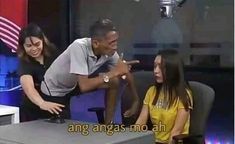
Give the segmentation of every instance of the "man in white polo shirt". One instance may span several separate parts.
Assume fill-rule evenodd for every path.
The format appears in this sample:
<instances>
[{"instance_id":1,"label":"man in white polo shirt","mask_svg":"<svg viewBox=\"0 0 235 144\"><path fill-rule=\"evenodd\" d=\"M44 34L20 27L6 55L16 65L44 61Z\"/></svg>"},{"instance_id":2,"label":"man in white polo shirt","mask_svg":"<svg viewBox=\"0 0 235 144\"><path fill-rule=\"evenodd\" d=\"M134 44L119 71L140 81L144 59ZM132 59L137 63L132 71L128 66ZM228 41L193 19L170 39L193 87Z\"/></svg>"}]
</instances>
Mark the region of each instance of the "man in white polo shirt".
<instances>
[{"instance_id":1,"label":"man in white polo shirt","mask_svg":"<svg viewBox=\"0 0 235 144\"><path fill-rule=\"evenodd\" d=\"M130 90L134 99L133 103L130 109L124 113L124 116L128 117L134 114L137 110L139 101L138 97L133 81L131 74L129 73L128 64L123 62L119 57L117 50L118 34L116 29L112 23L109 19L102 19L95 22L90 28L90 34L91 38L83 38L75 40L52 64L46 72L44 76L44 81L41 85L41 89L44 94L48 96L59 97L64 97L72 91L78 86L80 93L84 93L95 90L101 88L106 88L106 98L105 121L105 125L111 122L114 116L115 109L116 103L116 98L118 94L119 81L120 77L125 76L127 81L129 85ZM57 113L62 110L60 106L42 102L42 106L44 103L44 108L46 107L49 109L43 109L53 113ZM107 71L103 71L101 75L99 74L100 68L106 66L107 66ZM68 109L70 106L65 104Z\"/></svg>"}]
</instances>

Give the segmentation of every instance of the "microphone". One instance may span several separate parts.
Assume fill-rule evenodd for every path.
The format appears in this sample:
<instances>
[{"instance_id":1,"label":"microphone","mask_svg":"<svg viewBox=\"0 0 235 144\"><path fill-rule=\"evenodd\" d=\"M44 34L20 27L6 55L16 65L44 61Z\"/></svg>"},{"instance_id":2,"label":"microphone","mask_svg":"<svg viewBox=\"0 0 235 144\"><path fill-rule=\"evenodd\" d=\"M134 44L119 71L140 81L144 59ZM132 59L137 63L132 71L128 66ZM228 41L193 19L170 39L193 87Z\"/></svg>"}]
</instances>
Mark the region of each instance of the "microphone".
<instances>
[{"instance_id":1,"label":"microphone","mask_svg":"<svg viewBox=\"0 0 235 144\"><path fill-rule=\"evenodd\" d=\"M160 6L161 17L164 18L171 18L173 17L173 13L175 12L178 7L182 7L182 5L187 1L185 0L159 0Z\"/></svg>"}]
</instances>

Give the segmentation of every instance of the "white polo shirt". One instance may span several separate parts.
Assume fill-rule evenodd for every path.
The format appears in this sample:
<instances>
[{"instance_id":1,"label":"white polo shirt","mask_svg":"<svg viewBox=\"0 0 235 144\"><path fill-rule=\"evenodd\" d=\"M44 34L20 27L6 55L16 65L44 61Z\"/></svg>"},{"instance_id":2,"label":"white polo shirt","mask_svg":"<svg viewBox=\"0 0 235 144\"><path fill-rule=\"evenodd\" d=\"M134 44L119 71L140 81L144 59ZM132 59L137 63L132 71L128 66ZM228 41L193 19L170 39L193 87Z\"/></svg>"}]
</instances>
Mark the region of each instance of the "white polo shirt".
<instances>
[{"instance_id":1,"label":"white polo shirt","mask_svg":"<svg viewBox=\"0 0 235 144\"><path fill-rule=\"evenodd\" d=\"M94 55L91 44L91 38L81 38L83 39L78 39L76 40L71 44L69 46L51 65L44 75L44 82L41 83L41 90L44 94L48 95L57 96L64 96L70 92L76 87L78 80L77 74L78 75L86 75L88 76L94 72L103 65L107 63L108 67L113 67L117 62L119 58L119 56L116 51L113 56L109 57L102 55L97 62L97 57ZM47 88L45 84L45 82L47 84Z\"/></svg>"}]
</instances>

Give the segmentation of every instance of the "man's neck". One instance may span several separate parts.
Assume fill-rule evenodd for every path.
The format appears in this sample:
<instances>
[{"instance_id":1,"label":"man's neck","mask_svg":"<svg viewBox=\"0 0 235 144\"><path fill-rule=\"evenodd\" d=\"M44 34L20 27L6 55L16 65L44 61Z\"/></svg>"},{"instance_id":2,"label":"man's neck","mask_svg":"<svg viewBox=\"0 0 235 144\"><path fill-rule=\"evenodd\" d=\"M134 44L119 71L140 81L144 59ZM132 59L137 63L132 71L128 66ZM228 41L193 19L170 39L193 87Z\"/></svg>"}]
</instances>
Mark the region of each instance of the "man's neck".
<instances>
[{"instance_id":1,"label":"man's neck","mask_svg":"<svg viewBox=\"0 0 235 144\"><path fill-rule=\"evenodd\" d=\"M91 41L92 45L91 43L92 50L95 56L100 57L101 54L100 54L98 49L96 48L94 48L94 46L92 42Z\"/></svg>"}]
</instances>

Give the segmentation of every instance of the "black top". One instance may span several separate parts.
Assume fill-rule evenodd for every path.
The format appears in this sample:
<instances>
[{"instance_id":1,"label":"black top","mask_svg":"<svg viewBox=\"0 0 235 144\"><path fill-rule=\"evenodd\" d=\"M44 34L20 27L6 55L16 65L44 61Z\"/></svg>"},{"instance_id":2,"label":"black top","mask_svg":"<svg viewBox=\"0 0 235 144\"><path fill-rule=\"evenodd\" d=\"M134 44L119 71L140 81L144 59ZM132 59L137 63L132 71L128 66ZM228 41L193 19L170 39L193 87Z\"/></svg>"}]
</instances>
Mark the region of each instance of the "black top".
<instances>
[{"instance_id":1,"label":"black top","mask_svg":"<svg viewBox=\"0 0 235 144\"><path fill-rule=\"evenodd\" d=\"M20 60L19 66L18 68L18 72L19 76L26 75L31 75L33 78L34 84L36 89L39 90L40 90L40 85L44 78L44 75L46 71L52 63L56 58L58 55L58 53L53 53L53 56L48 57L44 57L44 65L41 64L37 61L33 59L30 60L30 62L27 62L23 60Z\"/></svg>"}]
</instances>

